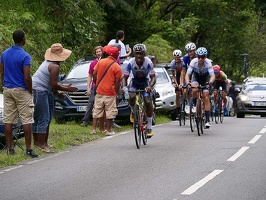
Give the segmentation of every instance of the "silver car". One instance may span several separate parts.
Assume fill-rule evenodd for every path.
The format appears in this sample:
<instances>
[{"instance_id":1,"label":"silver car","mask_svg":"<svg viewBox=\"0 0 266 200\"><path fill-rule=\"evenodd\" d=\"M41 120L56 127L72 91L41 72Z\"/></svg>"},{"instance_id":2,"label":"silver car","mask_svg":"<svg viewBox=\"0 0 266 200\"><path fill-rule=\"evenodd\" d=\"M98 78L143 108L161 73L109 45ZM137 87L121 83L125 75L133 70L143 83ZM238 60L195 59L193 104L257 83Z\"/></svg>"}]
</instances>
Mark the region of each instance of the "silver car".
<instances>
[{"instance_id":1,"label":"silver car","mask_svg":"<svg viewBox=\"0 0 266 200\"><path fill-rule=\"evenodd\" d=\"M157 76L155 88L156 92L156 110L161 110L166 111L171 114L172 119L176 119L176 112L175 114L176 106L176 97L175 88L172 83L172 81L164 67L155 67L154 69L156 73L156 77Z\"/></svg>"}]
</instances>

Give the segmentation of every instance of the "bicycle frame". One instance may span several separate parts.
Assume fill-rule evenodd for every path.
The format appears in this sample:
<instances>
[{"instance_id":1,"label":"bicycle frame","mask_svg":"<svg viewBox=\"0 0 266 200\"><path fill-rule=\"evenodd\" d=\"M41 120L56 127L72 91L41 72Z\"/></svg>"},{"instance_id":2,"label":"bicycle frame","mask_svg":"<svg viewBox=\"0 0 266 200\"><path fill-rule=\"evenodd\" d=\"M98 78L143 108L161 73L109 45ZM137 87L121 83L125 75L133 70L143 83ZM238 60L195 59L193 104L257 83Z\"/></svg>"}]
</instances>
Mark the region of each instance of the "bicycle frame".
<instances>
[{"instance_id":1,"label":"bicycle frame","mask_svg":"<svg viewBox=\"0 0 266 200\"><path fill-rule=\"evenodd\" d=\"M147 119L146 114L146 109L145 107L143 94L144 90L138 90L133 93L136 93L136 99L134 109L134 126L135 140L137 148L139 149L141 144L141 140L142 140L144 145L148 144L147 143L147 138L146 134L147 130L147 124L148 126L146 119Z\"/></svg>"},{"instance_id":2,"label":"bicycle frame","mask_svg":"<svg viewBox=\"0 0 266 200\"><path fill-rule=\"evenodd\" d=\"M205 112L204 105L204 101L202 100L203 94L203 89L207 88L204 86L198 86L196 87L190 87L193 89L198 89L197 94L196 109L195 118L197 127L198 137L199 135L204 133Z\"/></svg>"}]
</instances>

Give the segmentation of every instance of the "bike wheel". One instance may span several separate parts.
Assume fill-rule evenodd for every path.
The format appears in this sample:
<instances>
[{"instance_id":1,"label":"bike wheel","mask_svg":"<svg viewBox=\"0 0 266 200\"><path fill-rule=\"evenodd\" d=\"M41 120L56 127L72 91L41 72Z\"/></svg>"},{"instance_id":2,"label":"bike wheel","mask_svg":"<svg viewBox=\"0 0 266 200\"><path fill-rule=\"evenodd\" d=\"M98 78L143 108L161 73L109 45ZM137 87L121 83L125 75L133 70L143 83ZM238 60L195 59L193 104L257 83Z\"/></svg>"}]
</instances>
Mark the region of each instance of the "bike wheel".
<instances>
[{"instance_id":1,"label":"bike wheel","mask_svg":"<svg viewBox=\"0 0 266 200\"><path fill-rule=\"evenodd\" d=\"M224 116L223 109L223 99L220 99L220 105L219 103L220 109L220 122L223 123Z\"/></svg>"},{"instance_id":2,"label":"bike wheel","mask_svg":"<svg viewBox=\"0 0 266 200\"><path fill-rule=\"evenodd\" d=\"M193 108L192 104L193 106L192 101L192 97L190 100L189 106L190 104L190 109L189 114L190 124L191 132L194 132L196 126L195 119L195 115L192 111L192 106Z\"/></svg>"},{"instance_id":3,"label":"bike wheel","mask_svg":"<svg viewBox=\"0 0 266 200\"><path fill-rule=\"evenodd\" d=\"M198 136L200 136L201 130L200 131L201 127L202 121L201 115L202 109L201 100L199 99L197 99L196 106L196 124Z\"/></svg>"},{"instance_id":4,"label":"bike wheel","mask_svg":"<svg viewBox=\"0 0 266 200\"><path fill-rule=\"evenodd\" d=\"M144 125L143 130L140 132L142 132L142 136L143 144L146 145L147 143L147 125L148 124Z\"/></svg>"},{"instance_id":5,"label":"bike wheel","mask_svg":"<svg viewBox=\"0 0 266 200\"><path fill-rule=\"evenodd\" d=\"M141 136L140 123L139 112L139 108L136 104L134 107L134 128L135 142L138 149L140 148L141 140Z\"/></svg>"},{"instance_id":6,"label":"bike wheel","mask_svg":"<svg viewBox=\"0 0 266 200\"><path fill-rule=\"evenodd\" d=\"M213 100L210 100L211 109L210 110L210 115L211 121L214 121L214 114L213 110L214 110Z\"/></svg>"},{"instance_id":7,"label":"bike wheel","mask_svg":"<svg viewBox=\"0 0 266 200\"><path fill-rule=\"evenodd\" d=\"M215 117L215 123L218 124L218 123L220 119L219 120L220 116L220 106L219 105L220 99L219 96L215 104L216 108L216 112L214 113Z\"/></svg>"},{"instance_id":8,"label":"bike wheel","mask_svg":"<svg viewBox=\"0 0 266 200\"><path fill-rule=\"evenodd\" d=\"M179 115L179 125L182 126L182 109L183 99L184 98L180 97L180 107L178 115Z\"/></svg>"},{"instance_id":9,"label":"bike wheel","mask_svg":"<svg viewBox=\"0 0 266 200\"><path fill-rule=\"evenodd\" d=\"M205 115L204 104L202 101L202 105L201 118L201 124L200 128L201 130L201 134L204 134L205 124Z\"/></svg>"}]
</instances>

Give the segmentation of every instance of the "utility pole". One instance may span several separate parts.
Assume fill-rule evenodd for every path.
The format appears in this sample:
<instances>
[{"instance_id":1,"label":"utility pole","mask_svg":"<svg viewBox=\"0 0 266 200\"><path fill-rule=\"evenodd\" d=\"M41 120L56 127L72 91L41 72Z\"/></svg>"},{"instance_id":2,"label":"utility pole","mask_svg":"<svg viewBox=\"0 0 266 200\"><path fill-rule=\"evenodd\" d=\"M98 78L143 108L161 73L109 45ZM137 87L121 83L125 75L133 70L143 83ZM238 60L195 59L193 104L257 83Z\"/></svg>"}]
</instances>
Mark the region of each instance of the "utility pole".
<instances>
[{"instance_id":1,"label":"utility pole","mask_svg":"<svg viewBox=\"0 0 266 200\"><path fill-rule=\"evenodd\" d=\"M247 62L247 58L248 54L244 53L245 54L241 54L239 55L243 56L243 65L244 75L246 79L249 75L249 70Z\"/></svg>"}]
</instances>

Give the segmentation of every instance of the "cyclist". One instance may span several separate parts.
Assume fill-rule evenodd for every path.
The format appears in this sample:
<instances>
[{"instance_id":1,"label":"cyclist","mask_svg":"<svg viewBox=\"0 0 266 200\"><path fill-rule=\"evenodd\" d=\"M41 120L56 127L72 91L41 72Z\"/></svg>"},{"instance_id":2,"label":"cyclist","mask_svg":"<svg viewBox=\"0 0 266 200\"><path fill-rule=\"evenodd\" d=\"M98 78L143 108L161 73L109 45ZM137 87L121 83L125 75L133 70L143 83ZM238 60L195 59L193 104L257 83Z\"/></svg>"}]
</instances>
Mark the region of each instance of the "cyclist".
<instances>
[{"instance_id":1,"label":"cyclist","mask_svg":"<svg viewBox=\"0 0 266 200\"><path fill-rule=\"evenodd\" d=\"M179 113L180 111L180 91L179 87L180 83L180 79L182 68L182 54L181 50L177 49L173 51L173 53L174 59L171 61L170 66L172 73L172 78L174 82L175 89L176 95L176 113ZM178 117L179 119L179 116Z\"/></svg>"},{"instance_id":2,"label":"cyclist","mask_svg":"<svg viewBox=\"0 0 266 200\"><path fill-rule=\"evenodd\" d=\"M183 56L182 67L182 69L180 79L180 83L179 87L181 88L186 85L185 81L185 77L187 70L188 67L192 59L196 58L196 47L195 43L189 42L191 43L186 44L185 49L185 50L187 53L187 54ZM185 99L188 99L187 95L187 91L185 88L183 94ZM188 106L187 109L189 109Z\"/></svg>"},{"instance_id":3,"label":"cyclist","mask_svg":"<svg viewBox=\"0 0 266 200\"><path fill-rule=\"evenodd\" d=\"M215 81L215 77L214 73L210 59L207 58L207 50L205 47L201 47L196 50L197 58L195 58L191 61L186 74L185 79L185 80L188 84L188 86L197 87L198 85L205 86L207 87L203 91L203 98L205 113L205 127L208 128L211 126L209 122L210 122L209 117L210 111L210 107L209 92L208 88L213 85L214 81ZM196 102L198 89L192 89L193 104L196 105ZM189 83L191 75L192 75L191 82L192 83Z\"/></svg>"},{"instance_id":4,"label":"cyclist","mask_svg":"<svg viewBox=\"0 0 266 200\"><path fill-rule=\"evenodd\" d=\"M155 76L155 72L153 68L153 64L151 60L147 57L145 57L146 51L146 46L143 44L137 44L133 47L134 57L130 59L124 74L123 83L123 92L127 91L127 82L130 75L131 75L131 80L128 86L129 96L129 103L132 109L133 106L134 108L136 97L136 93L133 92L137 90L138 89L142 89L146 91L143 93L144 97L144 101L146 109L146 113L148 122L147 131L147 137L149 138L153 136L152 125L153 106L152 103L152 92L151 94L152 89L155 84L156 81ZM132 117L132 112L131 114L131 119ZM133 93L129 92L132 91Z\"/></svg>"},{"instance_id":5,"label":"cyclist","mask_svg":"<svg viewBox=\"0 0 266 200\"><path fill-rule=\"evenodd\" d=\"M227 99L226 97L229 90L230 85L227 79L227 75L221 70L219 65L214 65L213 68L215 76L214 87L214 92L213 90L214 98L214 102L216 102L218 91L221 86L222 88L222 97L224 105L224 115L227 116L228 114L228 110L226 106L227 104ZM214 114L216 111L215 106L214 108Z\"/></svg>"}]
</instances>

